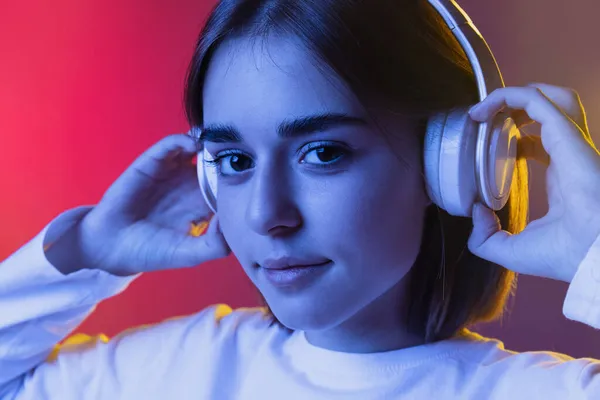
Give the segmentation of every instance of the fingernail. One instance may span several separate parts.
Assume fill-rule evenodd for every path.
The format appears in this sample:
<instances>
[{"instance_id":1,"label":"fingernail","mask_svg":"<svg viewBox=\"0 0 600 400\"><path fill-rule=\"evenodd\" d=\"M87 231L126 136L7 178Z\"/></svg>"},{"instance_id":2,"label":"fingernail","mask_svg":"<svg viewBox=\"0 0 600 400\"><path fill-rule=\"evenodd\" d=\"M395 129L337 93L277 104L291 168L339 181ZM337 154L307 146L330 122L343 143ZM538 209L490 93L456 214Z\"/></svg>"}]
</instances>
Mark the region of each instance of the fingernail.
<instances>
[{"instance_id":1,"label":"fingernail","mask_svg":"<svg viewBox=\"0 0 600 400\"><path fill-rule=\"evenodd\" d=\"M209 224L207 221L203 221L195 222L195 221L191 223L191 226L189 232L190 235L196 237L200 236L204 234L206 229Z\"/></svg>"},{"instance_id":2,"label":"fingernail","mask_svg":"<svg viewBox=\"0 0 600 400\"><path fill-rule=\"evenodd\" d=\"M471 116L474 112L475 114L480 108L481 103L479 103L470 108L469 113Z\"/></svg>"},{"instance_id":3,"label":"fingernail","mask_svg":"<svg viewBox=\"0 0 600 400\"><path fill-rule=\"evenodd\" d=\"M485 213L484 206L480 203L475 203L473 213L475 218L477 219L481 219L484 217Z\"/></svg>"}]
</instances>

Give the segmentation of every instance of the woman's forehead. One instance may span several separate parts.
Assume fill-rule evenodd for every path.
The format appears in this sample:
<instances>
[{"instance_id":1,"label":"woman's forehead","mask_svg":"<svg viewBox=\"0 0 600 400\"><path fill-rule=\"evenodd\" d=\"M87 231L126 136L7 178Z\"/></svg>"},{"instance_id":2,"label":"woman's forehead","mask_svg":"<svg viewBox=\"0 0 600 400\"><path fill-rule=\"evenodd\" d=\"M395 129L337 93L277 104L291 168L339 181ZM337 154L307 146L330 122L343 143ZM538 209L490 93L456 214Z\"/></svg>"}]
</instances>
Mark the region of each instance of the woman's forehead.
<instances>
[{"instance_id":1,"label":"woman's forehead","mask_svg":"<svg viewBox=\"0 0 600 400\"><path fill-rule=\"evenodd\" d=\"M325 115L343 115L366 121L371 129L356 131L361 137L361 142L368 141L375 145L389 146L397 153L410 158L418 148L413 120L395 113L367 111L357 97L344 82L317 62L309 51L293 40L274 36L266 40L234 39L224 42L215 52L210 62L203 89L203 125L232 128L246 138L250 135L258 140L275 139L282 124L300 118Z\"/></svg>"},{"instance_id":2,"label":"woman's forehead","mask_svg":"<svg viewBox=\"0 0 600 400\"><path fill-rule=\"evenodd\" d=\"M289 39L273 36L265 40L237 39L226 41L216 50L210 62L203 89L203 106L204 124L228 124L242 122L249 123L278 124L283 120L301 116L328 113L346 114L359 117L365 117L365 110L350 89L338 78L321 67L311 54L300 45Z\"/></svg>"}]
</instances>

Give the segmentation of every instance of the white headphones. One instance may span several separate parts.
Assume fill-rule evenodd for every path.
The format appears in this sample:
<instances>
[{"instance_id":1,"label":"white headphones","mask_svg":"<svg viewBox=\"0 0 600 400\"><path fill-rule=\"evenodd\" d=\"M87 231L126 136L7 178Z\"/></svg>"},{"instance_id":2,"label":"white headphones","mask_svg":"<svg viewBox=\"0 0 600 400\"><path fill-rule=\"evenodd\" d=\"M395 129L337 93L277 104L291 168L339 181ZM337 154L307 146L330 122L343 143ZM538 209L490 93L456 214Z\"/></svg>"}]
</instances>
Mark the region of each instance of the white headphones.
<instances>
[{"instance_id":1,"label":"white headphones","mask_svg":"<svg viewBox=\"0 0 600 400\"><path fill-rule=\"evenodd\" d=\"M451 215L471 217L474 202L481 202L493 210L498 210L504 207L508 200L516 161L518 130L512 119L505 114L499 113L493 121L481 123L473 121L468 114L468 109L462 109L436 115L428 120L424 149L424 169L428 194L432 201ZM488 45L465 11L461 9L454 0L428 0L445 21L464 50L470 62L476 78L480 101L493 91L504 86L503 80L495 59ZM198 156L197 169L198 179L205 199L212 211L216 214L217 175L214 168L206 167L202 159ZM204 149L201 157L211 160L210 154Z\"/></svg>"}]
</instances>

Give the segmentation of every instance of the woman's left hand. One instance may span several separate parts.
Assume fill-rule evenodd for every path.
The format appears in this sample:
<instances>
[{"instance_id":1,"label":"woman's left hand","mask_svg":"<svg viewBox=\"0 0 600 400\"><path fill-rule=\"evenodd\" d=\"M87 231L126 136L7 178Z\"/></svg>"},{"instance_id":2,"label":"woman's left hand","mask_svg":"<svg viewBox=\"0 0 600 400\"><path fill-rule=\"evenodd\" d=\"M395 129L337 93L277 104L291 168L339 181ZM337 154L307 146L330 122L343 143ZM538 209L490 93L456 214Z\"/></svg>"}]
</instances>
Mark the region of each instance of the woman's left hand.
<instances>
[{"instance_id":1,"label":"woman's left hand","mask_svg":"<svg viewBox=\"0 0 600 400\"><path fill-rule=\"evenodd\" d=\"M496 213L478 204L473 211L474 229L469 241L469 248L473 254L503 266L516 272L571 282L581 261L600 234L600 153L594 145L588 130L584 109L577 94L572 90L544 84L535 84L527 87L513 87L496 90L470 111L472 119L479 121L489 120L502 109L515 110L514 117L519 126L534 122L541 124L541 136L524 136L519 145L519 156L534 159L547 165L547 190L549 210L545 216L528 224L522 232L513 235L501 229Z\"/></svg>"}]
</instances>

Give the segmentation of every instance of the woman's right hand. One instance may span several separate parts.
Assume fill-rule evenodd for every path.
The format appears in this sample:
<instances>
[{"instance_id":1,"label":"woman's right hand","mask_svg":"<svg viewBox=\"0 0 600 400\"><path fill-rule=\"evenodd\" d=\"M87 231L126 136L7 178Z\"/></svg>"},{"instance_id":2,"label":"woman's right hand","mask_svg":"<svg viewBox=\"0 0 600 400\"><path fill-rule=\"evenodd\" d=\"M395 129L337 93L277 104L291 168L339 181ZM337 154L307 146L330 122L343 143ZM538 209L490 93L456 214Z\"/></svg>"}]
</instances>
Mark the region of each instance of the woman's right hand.
<instances>
[{"instance_id":1,"label":"woman's right hand","mask_svg":"<svg viewBox=\"0 0 600 400\"><path fill-rule=\"evenodd\" d=\"M143 272L192 266L226 256L231 252L219 229L217 217L213 217L205 201L198 183L193 159L198 150L195 139L186 134L175 134L166 137L152 146L136 159L110 187L99 202L81 221L77 228L77 238L80 268L101 269L116 275L130 275ZM193 234L192 223L203 223L208 223L208 228L204 234Z\"/></svg>"}]
</instances>

